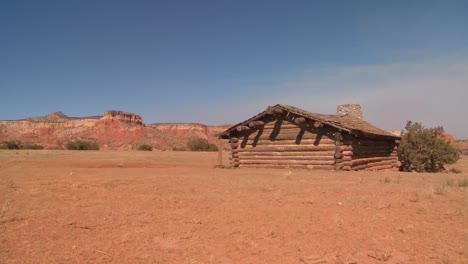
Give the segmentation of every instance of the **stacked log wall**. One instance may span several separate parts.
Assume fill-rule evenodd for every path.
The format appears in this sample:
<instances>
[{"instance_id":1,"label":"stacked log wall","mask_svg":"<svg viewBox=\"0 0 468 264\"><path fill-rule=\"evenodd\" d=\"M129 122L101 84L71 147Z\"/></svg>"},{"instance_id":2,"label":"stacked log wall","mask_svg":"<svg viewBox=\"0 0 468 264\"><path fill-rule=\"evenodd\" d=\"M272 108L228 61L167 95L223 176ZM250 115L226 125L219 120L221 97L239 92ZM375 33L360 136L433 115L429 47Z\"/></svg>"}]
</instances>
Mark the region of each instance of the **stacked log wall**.
<instances>
[{"instance_id":1,"label":"stacked log wall","mask_svg":"<svg viewBox=\"0 0 468 264\"><path fill-rule=\"evenodd\" d=\"M230 139L231 145L231 166L236 167L277 168L291 168L322 169L333 170L335 167L335 157L336 149L335 140L332 136L332 132L322 128L296 125L287 120L274 120L266 123L265 124L250 131L239 131L238 137Z\"/></svg>"},{"instance_id":2,"label":"stacked log wall","mask_svg":"<svg viewBox=\"0 0 468 264\"><path fill-rule=\"evenodd\" d=\"M392 140L385 140L362 138L357 138L352 141L351 147L352 149L352 156L350 164L350 170L365 170L369 171L390 170L398 170L397 144Z\"/></svg>"}]
</instances>

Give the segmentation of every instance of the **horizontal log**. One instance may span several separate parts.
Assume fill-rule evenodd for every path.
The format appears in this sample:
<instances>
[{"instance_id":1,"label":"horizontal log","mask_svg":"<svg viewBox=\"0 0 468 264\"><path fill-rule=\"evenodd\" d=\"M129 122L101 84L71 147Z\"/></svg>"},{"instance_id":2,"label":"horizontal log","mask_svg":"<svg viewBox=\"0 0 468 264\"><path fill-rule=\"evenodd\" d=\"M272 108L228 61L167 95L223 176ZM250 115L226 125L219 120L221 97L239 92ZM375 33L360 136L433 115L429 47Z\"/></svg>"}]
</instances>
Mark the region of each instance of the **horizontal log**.
<instances>
[{"instance_id":1,"label":"horizontal log","mask_svg":"<svg viewBox=\"0 0 468 264\"><path fill-rule=\"evenodd\" d=\"M357 145L353 145L353 149L358 150L372 150L376 149L383 150L393 151L393 148L391 148L387 146L365 146Z\"/></svg>"},{"instance_id":2,"label":"horizontal log","mask_svg":"<svg viewBox=\"0 0 468 264\"><path fill-rule=\"evenodd\" d=\"M333 169L338 170L342 170L344 166L344 164L342 163L336 163L335 166L335 168Z\"/></svg>"},{"instance_id":3,"label":"horizontal log","mask_svg":"<svg viewBox=\"0 0 468 264\"><path fill-rule=\"evenodd\" d=\"M351 166L343 164L345 165L343 166L342 170L346 171L350 171L351 170Z\"/></svg>"},{"instance_id":4,"label":"horizontal log","mask_svg":"<svg viewBox=\"0 0 468 264\"><path fill-rule=\"evenodd\" d=\"M375 153L371 154L353 154L353 156L352 156L354 160L366 158L379 157L389 157L389 155L384 153L378 154L379 153Z\"/></svg>"},{"instance_id":5,"label":"horizontal log","mask_svg":"<svg viewBox=\"0 0 468 264\"><path fill-rule=\"evenodd\" d=\"M276 139L272 140L268 139L260 139L256 140L252 138L250 138L246 141L241 142L242 145L251 145L255 143L258 145L280 145L284 144L289 145L296 144L297 146L296 142L299 142L299 144L304 145L314 145L317 140L318 145L334 145L334 141L330 139L324 138L320 140L312 139L303 139L299 140L293 139Z\"/></svg>"},{"instance_id":6,"label":"horizontal log","mask_svg":"<svg viewBox=\"0 0 468 264\"><path fill-rule=\"evenodd\" d=\"M237 143L239 140L239 138L230 138L229 141L231 143Z\"/></svg>"},{"instance_id":7,"label":"horizontal log","mask_svg":"<svg viewBox=\"0 0 468 264\"><path fill-rule=\"evenodd\" d=\"M350 156L343 156L342 159L344 161L351 161L352 159L352 157Z\"/></svg>"},{"instance_id":8,"label":"horizontal log","mask_svg":"<svg viewBox=\"0 0 468 264\"><path fill-rule=\"evenodd\" d=\"M254 156L258 155L260 156L264 155L277 156L312 156L310 157L317 156L333 156L334 152L335 151L295 151L287 152L289 151L273 152L275 151L269 152L264 152L248 151L244 151L246 152L241 152L238 154L242 157L247 156ZM252 150L254 150L253 147Z\"/></svg>"},{"instance_id":9,"label":"horizontal log","mask_svg":"<svg viewBox=\"0 0 468 264\"><path fill-rule=\"evenodd\" d=\"M242 131L247 131L251 129L247 126L241 125L236 128L237 130L237 131L241 132Z\"/></svg>"},{"instance_id":10,"label":"horizontal log","mask_svg":"<svg viewBox=\"0 0 468 264\"><path fill-rule=\"evenodd\" d=\"M334 165L334 160L329 161L325 160L265 160L261 159L263 160L240 160L238 161L242 164L276 164L280 165L293 164L314 165Z\"/></svg>"},{"instance_id":11,"label":"horizontal log","mask_svg":"<svg viewBox=\"0 0 468 264\"><path fill-rule=\"evenodd\" d=\"M382 144L369 143L365 144L360 144L352 143L353 147L370 148L382 148L393 149L394 147L394 146L387 144L382 143Z\"/></svg>"},{"instance_id":12,"label":"horizontal log","mask_svg":"<svg viewBox=\"0 0 468 264\"><path fill-rule=\"evenodd\" d=\"M322 160L334 161L336 159L332 156L282 156L262 155L257 155L253 156L242 156L238 158L242 161L245 160L281 160L279 161L286 160L284 161L291 160L311 160L315 161Z\"/></svg>"},{"instance_id":13,"label":"horizontal log","mask_svg":"<svg viewBox=\"0 0 468 264\"><path fill-rule=\"evenodd\" d=\"M334 151L335 146L331 145L332 146L316 146L304 145L306 146L300 145L282 145L278 146L261 146L253 148L250 147L246 148L239 148L238 151L241 152L251 151L262 152L267 152L274 151L272 152L283 151Z\"/></svg>"},{"instance_id":14,"label":"horizontal log","mask_svg":"<svg viewBox=\"0 0 468 264\"><path fill-rule=\"evenodd\" d=\"M343 151L342 152L343 156L352 156L353 155L353 151L349 150L345 150Z\"/></svg>"},{"instance_id":15,"label":"horizontal log","mask_svg":"<svg viewBox=\"0 0 468 264\"><path fill-rule=\"evenodd\" d=\"M319 170L333 170L335 166L327 165L296 165L292 164L288 165L283 165L263 164L241 164L240 163L239 168L261 168L282 169L298 169Z\"/></svg>"},{"instance_id":16,"label":"horizontal log","mask_svg":"<svg viewBox=\"0 0 468 264\"><path fill-rule=\"evenodd\" d=\"M377 166L386 165L391 166L391 163L389 162L383 161L381 162L376 162L370 163L359 165L353 166L353 165L351 166L353 170L362 170L370 168Z\"/></svg>"},{"instance_id":17,"label":"horizontal log","mask_svg":"<svg viewBox=\"0 0 468 264\"><path fill-rule=\"evenodd\" d=\"M342 149L340 150L345 151L352 151L352 146L348 145L343 145L339 147Z\"/></svg>"},{"instance_id":18,"label":"horizontal log","mask_svg":"<svg viewBox=\"0 0 468 264\"><path fill-rule=\"evenodd\" d=\"M249 122L248 126L252 128L255 128L260 127L265 125L265 122L263 121L257 120L259 121L253 121Z\"/></svg>"},{"instance_id":19,"label":"horizontal log","mask_svg":"<svg viewBox=\"0 0 468 264\"><path fill-rule=\"evenodd\" d=\"M381 156L390 156L390 153L385 151L366 152L359 152L353 151L353 157L358 158L372 157Z\"/></svg>"},{"instance_id":20,"label":"horizontal log","mask_svg":"<svg viewBox=\"0 0 468 264\"><path fill-rule=\"evenodd\" d=\"M352 160L352 164L353 166L356 165L366 164L369 163L383 161L389 161L393 160L389 157L369 157L371 158L366 158L354 159Z\"/></svg>"}]
</instances>

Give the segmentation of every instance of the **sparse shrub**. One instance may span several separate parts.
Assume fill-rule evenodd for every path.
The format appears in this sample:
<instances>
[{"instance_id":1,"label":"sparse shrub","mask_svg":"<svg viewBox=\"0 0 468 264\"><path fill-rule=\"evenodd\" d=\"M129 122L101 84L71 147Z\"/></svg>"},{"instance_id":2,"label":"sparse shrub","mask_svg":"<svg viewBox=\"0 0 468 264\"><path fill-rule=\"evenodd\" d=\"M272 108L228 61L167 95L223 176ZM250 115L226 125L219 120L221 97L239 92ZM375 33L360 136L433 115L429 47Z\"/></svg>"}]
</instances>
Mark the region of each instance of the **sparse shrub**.
<instances>
[{"instance_id":1,"label":"sparse shrub","mask_svg":"<svg viewBox=\"0 0 468 264\"><path fill-rule=\"evenodd\" d=\"M387 175L386 177L379 180L381 183L387 184L391 182L391 180Z\"/></svg>"},{"instance_id":2,"label":"sparse shrub","mask_svg":"<svg viewBox=\"0 0 468 264\"><path fill-rule=\"evenodd\" d=\"M99 150L99 146L97 142L95 140L89 139L75 139L75 140L67 142L66 147L69 150Z\"/></svg>"},{"instance_id":3,"label":"sparse shrub","mask_svg":"<svg viewBox=\"0 0 468 264\"><path fill-rule=\"evenodd\" d=\"M147 144L141 144L143 145L139 145L137 149L137 150L142 151L152 151L153 149L153 147Z\"/></svg>"},{"instance_id":4,"label":"sparse shrub","mask_svg":"<svg viewBox=\"0 0 468 264\"><path fill-rule=\"evenodd\" d=\"M408 121L402 135L402 139L398 151L398 157L401 162L400 170L403 171L430 172L439 172L445 170L444 165L455 163L459 158L459 153L450 143L440 139L440 135L444 132L443 127L425 128L421 123Z\"/></svg>"},{"instance_id":5,"label":"sparse shrub","mask_svg":"<svg viewBox=\"0 0 468 264\"><path fill-rule=\"evenodd\" d=\"M22 144L21 149L25 149L38 150L44 149L44 147L42 145L34 144L27 143L23 145Z\"/></svg>"},{"instance_id":6,"label":"sparse shrub","mask_svg":"<svg viewBox=\"0 0 468 264\"><path fill-rule=\"evenodd\" d=\"M186 151L186 148L180 147L182 148L177 147L173 147L172 150L175 151Z\"/></svg>"},{"instance_id":7,"label":"sparse shrub","mask_svg":"<svg viewBox=\"0 0 468 264\"><path fill-rule=\"evenodd\" d=\"M0 149L20 149L21 147L21 143L18 141L13 140L11 141L4 141L0 143Z\"/></svg>"},{"instance_id":8,"label":"sparse shrub","mask_svg":"<svg viewBox=\"0 0 468 264\"><path fill-rule=\"evenodd\" d=\"M451 173L458 174L462 173L462 170L458 168L452 167L454 168L449 169L448 172Z\"/></svg>"},{"instance_id":9,"label":"sparse shrub","mask_svg":"<svg viewBox=\"0 0 468 264\"><path fill-rule=\"evenodd\" d=\"M15 184L13 180L14 179L9 179L8 183L7 184L8 188L15 188Z\"/></svg>"},{"instance_id":10,"label":"sparse shrub","mask_svg":"<svg viewBox=\"0 0 468 264\"><path fill-rule=\"evenodd\" d=\"M447 179L445 183L446 183L447 186L452 187L455 185L455 181L453 179L449 178L450 179Z\"/></svg>"},{"instance_id":11,"label":"sparse shrub","mask_svg":"<svg viewBox=\"0 0 468 264\"><path fill-rule=\"evenodd\" d=\"M187 145L188 148L193 151L217 151L218 149L216 145L212 144L211 144L205 139L196 137L188 140Z\"/></svg>"},{"instance_id":12,"label":"sparse shrub","mask_svg":"<svg viewBox=\"0 0 468 264\"><path fill-rule=\"evenodd\" d=\"M448 190L446 185L444 184L437 186L436 191L435 189L435 194L438 195L443 195L447 194Z\"/></svg>"},{"instance_id":13,"label":"sparse shrub","mask_svg":"<svg viewBox=\"0 0 468 264\"><path fill-rule=\"evenodd\" d=\"M467 187L468 185L468 179L466 176L464 179L460 180L458 180L458 186L461 187Z\"/></svg>"}]
</instances>

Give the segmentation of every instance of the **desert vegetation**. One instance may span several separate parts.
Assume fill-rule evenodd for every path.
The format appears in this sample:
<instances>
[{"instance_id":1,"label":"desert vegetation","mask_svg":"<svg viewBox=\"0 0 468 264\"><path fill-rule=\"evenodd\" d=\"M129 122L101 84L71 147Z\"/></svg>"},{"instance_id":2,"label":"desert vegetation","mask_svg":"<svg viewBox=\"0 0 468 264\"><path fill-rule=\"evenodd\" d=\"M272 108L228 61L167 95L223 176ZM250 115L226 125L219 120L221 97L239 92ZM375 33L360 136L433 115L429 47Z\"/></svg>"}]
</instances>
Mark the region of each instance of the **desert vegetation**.
<instances>
[{"instance_id":1,"label":"desert vegetation","mask_svg":"<svg viewBox=\"0 0 468 264\"><path fill-rule=\"evenodd\" d=\"M71 150L99 150L99 144L95 141L97 140L89 139L77 139L67 142L66 147L66 149Z\"/></svg>"},{"instance_id":2,"label":"desert vegetation","mask_svg":"<svg viewBox=\"0 0 468 264\"><path fill-rule=\"evenodd\" d=\"M193 137L195 138L190 138L187 143L187 146L189 150L194 151L218 151L218 147L215 145L210 143L205 139L197 137Z\"/></svg>"},{"instance_id":3,"label":"desert vegetation","mask_svg":"<svg viewBox=\"0 0 468 264\"><path fill-rule=\"evenodd\" d=\"M443 127L425 128L421 123L408 121L402 135L402 139L398 151L398 156L401 163L400 170L403 171L430 172L439 172L445 170L445 165L457 162L460 157L459 153L450 143L443 140L439 137L444 133Z\"/></svg>"},{"instance_id":4,"label":"desert vegetation","mask_svg":"<svg viewBox=\"0 0 468 264\"><path fill-rule=\"evenodd\" d=\"M141 144L143 145L139 145L137 148L137 150L142 151L152 151L153 149L154 148L150 145L146 144Z\"/></svg>"},{"instance_id":5,"label":"desert vegetation","mask_svg":"<svg viewBox=\"0 0 468 264\"><path fill-rule=\"evenodd\" d=\"M43 149L43 146L37 144L29 143L23 143L19 141L15 140L10 140L12 141L4 141L0 142L0 149L17 149L15 150L23 149L27 149L36 150Z\"/></svg>"}]
</instances>

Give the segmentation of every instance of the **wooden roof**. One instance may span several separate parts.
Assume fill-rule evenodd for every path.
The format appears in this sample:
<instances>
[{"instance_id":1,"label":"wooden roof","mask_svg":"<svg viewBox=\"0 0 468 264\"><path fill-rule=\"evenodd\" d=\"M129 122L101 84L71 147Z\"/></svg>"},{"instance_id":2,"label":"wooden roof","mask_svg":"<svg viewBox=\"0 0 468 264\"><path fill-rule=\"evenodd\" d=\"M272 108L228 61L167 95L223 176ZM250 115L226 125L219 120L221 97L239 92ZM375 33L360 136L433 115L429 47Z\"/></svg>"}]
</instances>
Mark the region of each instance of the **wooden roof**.
<instances>
[{"instance_id":1,"label":"wooden roof","mask_svg":"<svg viewBox=\"0 0 468 264\"><path fill-rule=\"evenodd\" d=\"M252 121L259 120L266 116L271 114L268 109L279 109L287 113L291 113L309 120L314 120L338 129L338 130L347 132L352 135L375 138L396 139L400 139L400 137L384 130L378 128L369 123L364 120L348 115L341 116L339 115L330 115L314 113L293 106L282 104L278 104L272 107L269 107L264 111L247 120L233 126L220 134L219 135L220 138L229 138L229 134L237 129L238 126L246 126Z\"/></svg>"}]
</instances>

